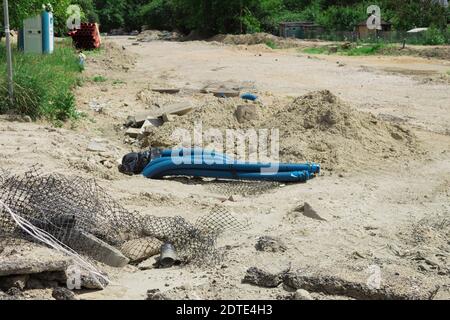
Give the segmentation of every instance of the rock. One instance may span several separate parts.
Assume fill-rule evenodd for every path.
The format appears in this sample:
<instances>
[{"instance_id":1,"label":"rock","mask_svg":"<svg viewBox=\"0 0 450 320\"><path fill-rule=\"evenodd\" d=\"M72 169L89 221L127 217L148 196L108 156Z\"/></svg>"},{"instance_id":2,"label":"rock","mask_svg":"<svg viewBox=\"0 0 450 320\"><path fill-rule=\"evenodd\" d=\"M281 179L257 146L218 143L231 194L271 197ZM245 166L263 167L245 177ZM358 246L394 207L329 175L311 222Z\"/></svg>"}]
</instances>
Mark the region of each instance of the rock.
<instances>
[{"instance_id":1,"label":"rock","mask_svg":"<svg viewBox=\"0 0 450 320\"><path fill-rule=\"evenodd\" d=\"M273 252L285 252L287 249L283 242L279 239L268 236L263 236L259 238L255 246L256 250L260 251Z\"/></svg>"},{"instance_id":2,"label":"rock","mask_svg":"<svg viewBox=\"0 0 450 320\"><path fill-rule=\"evenodd\" d=\"M103 290L108 284L108 282L102 278L92 275L87 272L82 272L81 275L81 287L84 288L94 290ZM103 275L106 276L106 274Z\"/></svg>"},{"instance_id":3,"label":"rock","mask_svg":"<svg viewBox=\"0 0 450 320\"><path fill-rule=\"evenodd\" d=\"M176 118L177 117L171 114L165 113L162 116L162 118L164 123L169 122L174 122Z\"/></svg>"},{"instance_id":4,"label":"rock","mask_svg":"<svg viewBox=\"0 0 450 320\"><path fill-rule=\"evenodd\" d=\"M55 271L64 271L70 263L70 259L66 257L59 255L49 253L47 256L43 255L36 255L36 257L21 257L23 256L14 257L14 259L1 259L0 264L0 276L2 276L32 274L40 273L48 271L52 272Z\"/></svg>"},{"instance_id":5,"label":"rock","mask_svg":"<svg viewBox=\"0 0 450 320\"><path fill-rule=\"evenodd\" d=\"M299 207L294 210L300 212L305 216L316 220L324 221L328 221L327 220L321 217L312 207L308 202L305 202L304 205Z\"/></svg>"},{"instance_id":6,"label":"rock","mask_svg":"<svg viewBox=\"0 0 450 320\"><path fill-rule=\"evenodd\" d=\"M250 267L247 271L242 283L246 283L251 284L262 287L269 288L274 288L278 286L283 282L283 278L284 274L283 272L277 273L273 273L260 269L256 267Z\"/></svg>"},{"instance_id":7,"label":"rock","mask_svg":"<svg viewBox=\"0 0 450 320\"><path fill-rule=\"evenodd\" d=\"M94 152L104 152L108 151L107 145L104 139L94 139L92 140L91 140L87 147L87 151Z\"/></svg>"},{"instance_id":8,"label":"rock","mask_svg":"<svg viewBox=\"0 0 450 320\"><path fill-rule=\"evenodd\" d=\"M243 123L249 121L258 119L258 112L257 105L250 104L248 105L242 105L238 106L236 110L235 115L239 123Z\"/></svg>"},{"instance_id":9,"label":"rock","mask_svg":"<svg viewBox=\"0 0 450 320\"><path fill-rule=\"evenodd\" d=\"M31 123L33 121L31 117L27 115L23 116L23 121L27 123Z\"/></svg>"},{"instance_id":10,"label":"rock","mask_svg":"<svg viewBox=\"0 0 450 320\"><path fill-rule=\"evenodd\" d=\"M176 88L153 88L152 91L161 93L170 94L176 94L180 92L180 89Z\"/></svg>"},{"instance_id":11,"label":"rock","mask_svg":"<svg viewBox=\"0 0 450 320\"><path fill-rule=\"evenodd\" d=\"M138 136L142 134L141 129L135 128L128 128L125 133L125 135L130 137L133 138L137 138Z\"/></svg>"},{"instance_id":12,"label":"rock","mask_svg":"<svg viewBox=\"0 0 450 320\"><path fill-rule=\"evenodd\" d=\"M52 297L56 300L78 300L78 299L73 292L66 288L60 287L56 287L58 288L54 288L52 292Z\"/></svg>"},{"instance_id":13,"label":"rock","mask_svg":"<svg viewBox=\"0 0 450 320\"><path fill-rule=\"evenodd\" d=\"M215 90L217 91L212 91L213 95L217 97L222 98L239 97L240 95L240 91L234 90Z\"/></svg>"},{"instance_id":14,"label":"rock","mask_svg":"<svg viewBox=\"0 0 450 320\"><path fill-rule=\"evenodd\" d=\"M154 118L153 115L147 112L143 112L145 113L140 113L135 115L131 115L127 117L127 120L125 124L126 127L139 128L141 128L145 121L145 120L149 119Z\"/></svg>"},{"instance_id":15,"label":"rock","mask_svg":"<svg viewBox=\"0 0 450 320\"><path fill-rule=\"evenodd\" d=\"M137 265L138 269L143 271L157 268L158 263L159 261L159 257L155 258L156 257L152 257L143 261Z\"/></svg>"},{"instance_id":16,"label":"rock","mask_svg":"<svg viewBox=\"0 0 450 320\"><path fill-rule=\"evenodd\" d=\"M129 258L131 262L140 262L151 257L160 253L160 248L163 243L159 240L153 237L147 237L128 241L123 244L121 248L121 252L128 258Z\"/></svg>"},{"instance_id":17,"label":"rock","mask_svg":"<svg viewBox=\"0 0 450 320\"><path fill-rule=\"evenodd\" d=\"M162 293L161 293L159 289L151 289L147 291L147 296L146 300L170 300Z\"/></svg>"},{"instance_id":18,"label":"rock","mask_svg":"<svg viewBox=\"0 0 450 320\"><path fill-rule=\"evenodd\" d=\"M103 104L102 106L99 102L95 101L91 101L90 103L89 101L89 105L90 109L91 109L96 112L101 113L103 110Z\"/></svg>"},{"instance_id":19,"label":"rock","mask_svg":"<svg viewBox=\"0 0 450 320\"><path fill-rule=\"evenodd\" d=\"M303 289L298 289L294 294L293 298L295 299L293 300L314 300L311 296L309 292Z\"/></svg>"},{"instance_id":20,"label":"rock","mask_svg":"<svg viewBox=\"0 0 450 320\"><path fill-rule=\"evenodd\" d=\"M154 119L146 119L141 128L141 132L144 133L145 133L153 128L161 126L164 123L162 119L156 118L152 118Z\"/></svg>"},{"instance_id":21,"label":"rock","mask_svg":"<svg viewBox=\"0 0 450 320\"><path fill-rule=\"evenodd\" d=\"M311 292L318 292L330 295L343 296L356 299L369 300L428 300L430 295L430 291L421 287L419 291L416 284L419 279L403 278L401 282L397 275L395 278L395 282L391 282L388 275L384 275L383 280L383 284L380 289L376 289L366 284L366 278L362 281L358 281L324 273L316 270L310 271L298 270L293 272L288 272L284 277L284 284L289 287L295 289L302 289ZM421 283L424 286L428 286L426 281Z\"/></svg>"},{"instance_id":22,"label":"rock","mask_svg":"<svg viewBox=\"0 0 450 320\"><path fill-rule=\"evenodd\" d=\"M6 291L13 287L20 289L22 292L26 287L29 277L28 273L24 275L18 275L12 276L0 277L0 289L4 291Z\"/></svg>"},{"instance_id":23,"label":"rock","mask_svg":"<svg viewBox=\"0 0 450 320\"><path fill-rule=\"evenodd\" d=\"M162 116L165 114L176 115L181 116L186 114L190 112L194 109L194 107L191 102L187 101L183 102L181 102L168 105L164 106L161 110L158 116Z\"/></svg>"}]
</instances>

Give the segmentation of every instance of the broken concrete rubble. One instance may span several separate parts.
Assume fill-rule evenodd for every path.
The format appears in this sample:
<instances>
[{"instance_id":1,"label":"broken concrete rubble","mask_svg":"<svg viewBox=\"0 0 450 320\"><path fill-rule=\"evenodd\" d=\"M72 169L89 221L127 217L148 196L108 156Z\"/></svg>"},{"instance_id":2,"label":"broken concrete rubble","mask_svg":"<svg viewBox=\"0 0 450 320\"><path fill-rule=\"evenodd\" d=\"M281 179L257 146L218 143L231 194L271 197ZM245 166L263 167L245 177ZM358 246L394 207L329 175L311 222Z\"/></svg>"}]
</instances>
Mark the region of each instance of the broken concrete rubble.
<instances>
[{"instance_id":1,"label":"broken concrete rubble","mask_svg":"<svg viewBox=\"0 0 450 320\"><path fill-rule=\"evenodd\" d=\"M104 152L108 151L107 144L106 140L102 139L95 139L91 140L87 147L87 151L96 152Z\"/></svg>"},{"instance_id":2,"label":"broken concrete rubble","mask_svg":"<svg viewBox=\"0 0 450 320\"><path fill-rule=\"evenodd\" d=\"M218 90L216 91L212 91L215 97L223 98L227 98L238 97L240 96L240 91L228 90Z\"/></svg>"},{"instance_id":3,"label":"broken concrete rubble","mask_svg":"<svg viewBox=\"0 0 450 320\"><path fill-rule=\"evenodd\" d=\"M170 94L176 94L180 92L180 89L176 88L152 88L152 91L161 93Z\"/></svg>"},{"instance_id":4,"label":"broken concrete rubble","mask_svg":"<svg viewBox=\"0 0 450 320\"><path fill-rule=\"evenodd\" d=\"M157 117L160 117L164 115L164 114L168 114L181 116L186 114L190 112L194 109L194 107L192 103L188 101L183 102L175 103L164 106L161 110L157 115Z\"/></svg>"},{"instance_id":5,"label":"broken concrete rubble","mask_svg":"<svg viewBox=\"0 0 450 320\"><path fill-rule=\"evenodd\" d=\"M258 112L257 105L251 104L245 104L247 105L242 105L238 106L235 113L236 119L237 119L239 123L243 123L247 121L256 120L258 119Z\"/></svg>"},{"instance_id":6,"label":"broken concrete rubble","mask_svg":"<svg viewBox=\"0 0 450 320\"><path fill-rule=\"evenodd\" d=\"M59 287L58 288L54 288L52 292L52 297L56 300L78 300L78 299L74 293L68 289L67 288Z\"/></svg>"},{"instance_id":7,"label":"broken concrete rubble","mask_svg":"<svg viewBox=\"0 0 450 320\"><path fill-rule=\"evenodd\" d=\"M44 256L39 256L39 258L31 258L20 256L14 257L14 259L3 259L0 262L0 276L20 275L29 274L33 274L45 272L49 272L64 271L70 263L70 259L63 256L59 256L51 255L46 257Z\"/></svg>"},{"instance_id":8,"label":"broken concrete rubble","mask_svg":"<svg viewBox=\"0 0 450 320\"><path fill-rule=\"evenodd\" d=\"M133 138L138 138L138 136L142 134L142 130L141 129L133 128L128 128L126 132L125 131L125 135L130 137Z\"/></svg>"},{"instance_id":9,"label":"broken concrete rubble","mask_svg":"<svg viewBox=\"0 0 450 320\"><path fill-rule=\"evenodd\" d=\"M176 120L176 116L171 114L165 113L162 115L162 119L164 123L169 122L174 122Z\"/></svg>"},{"instance_id":10,"label":"broken concrete rubble","mask_svg":"<svg viewBox=\"0 0 450 320\"><path fill-rule=\"evenodd\" d=\"M72 229L71 238L68 243L71 247L76 248L80 247L83 251L96 260L106 264L113 267L123 267L129 263L129 259L124 256L120 251L89 233L80 230ZM75 239L76 243L71 243L71 239Z\"/></svg>"},{"instance_id":11,"label":"broken concrete rubble","mask_svg":"<svg viewBox=\"0 0 450 320\"><path fill-rule=\"evenodd\" d=\"M283 282L283 278L284 274L282 273L272 273L268 271L260 269L256 267L250 267L247 271L243 280L241 281L244 283L252 284L257 286L269 288L273 288L279 286Z\"/></svg>"},{"instance_id":12,"label":"broken concrete rubble","mask_svg":"<svg viewBox=\"0 0 450 320\"><path fill-rule=\"evenodd\" d=\"M286 245L279 239L268 236L261 236L263 237L259 237L257 242L255 246L256 250L260 251L273 252L285 252L287 249Z\"/></svg>"}]
</instances>

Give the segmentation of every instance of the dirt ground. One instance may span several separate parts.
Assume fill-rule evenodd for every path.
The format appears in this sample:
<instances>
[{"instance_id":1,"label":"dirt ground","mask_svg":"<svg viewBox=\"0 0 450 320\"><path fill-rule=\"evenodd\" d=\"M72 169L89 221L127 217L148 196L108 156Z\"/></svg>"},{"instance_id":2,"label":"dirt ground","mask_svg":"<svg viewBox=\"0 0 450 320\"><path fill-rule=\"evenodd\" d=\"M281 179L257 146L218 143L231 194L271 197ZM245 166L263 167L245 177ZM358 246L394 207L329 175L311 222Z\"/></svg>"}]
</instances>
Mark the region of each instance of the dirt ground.
<instances>
[{"instance_id":1,"label":"dirt ground","mask_svg":"<svg viewBox=\"0 0 450 320\"><path fill-rule=\"evenodd\" d=\"M263 45L232 45L203 41L181 42L156 41L135 43L135 38L111 37L106 40L106 50L88 55L85 85L77 89L78 109L86 114L85 118L64 128L54 128L45 123L23 123L2 118L0 122L0 167L17 173L36 163L42 164L45 170L96 178L109 193L128 209L159 216L180 215L191 222L217 205L227 206L237 217L251 221L249 229L240 233L226 233L217 244L226 248L226 260L216 268L186 266L142 271L132 265L120 270L108 270L113 282L105 290L80 293L80 299L145 299L148 290L159 289L169 299L291 299L293 289L285 285L274 288L264 288L241 282L249 267L279 271L289 268L301 274L318 274L322 277L332 277L358 285L366 285L374 266L381 269L381 286L397 293L412 292L414 296L442 299L450 299L450 96L450 84L444 80L450 68L450 61L404 56L343 57L339 56L311 56L294 49L273 50ZM373 140L387 141L377 150L370 148L372 141L361 139L357 148L342 149L339 166L330 166L318 177L304 184L282 185L263 194L242 196L230 201L222 202L227 189L214 189L205 180L152 180L137 176L125 176L117 172L116 161L125 153L142 148L125 140L123 124L128 116L145 111L157 111L162 104L173 101L192 101L207 109L209 104L225 109L240 103L238 98L224 100L198 93L203 88L220 84L236 86L259 95L264 112L275 113L294 99L314 91L328 90L341 101L354 109L359 119L371 119L380 126L378 130L402 127L414 143L404 147L380 133ZM309 289L314 299L358 299L358 294L322 289L318 285ZM275 252L256 251L255 244L260 236L273 236L285 244L286 250ZM324 220L311 219L295 209L305 203L309 203ZM178 95L154 94L148 89L157 87L183 88ZM93 139L107 147L108 152L91 152L87 147ZM106 77L105 83L88 80L97 75ZM93 101L103 107L101 112L92 110ZM297 134L299 145L307 143ZM344 144L358 140L347 140L337 140ZM327 132L322 129L324 145Z\"/></svg>"}]
</instances>

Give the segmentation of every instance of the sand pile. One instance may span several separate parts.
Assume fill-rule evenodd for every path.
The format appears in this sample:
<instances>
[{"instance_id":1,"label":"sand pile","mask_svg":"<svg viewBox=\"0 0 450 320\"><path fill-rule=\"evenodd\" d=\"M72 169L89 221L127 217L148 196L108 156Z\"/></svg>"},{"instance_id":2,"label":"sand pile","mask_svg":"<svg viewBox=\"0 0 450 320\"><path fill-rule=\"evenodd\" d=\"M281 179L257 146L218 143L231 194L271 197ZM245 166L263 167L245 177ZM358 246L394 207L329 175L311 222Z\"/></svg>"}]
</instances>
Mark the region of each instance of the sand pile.
<instances>
[{"instance_id":1,"label":"sand pile","mask_svg":"<svg viewBox=\"0 0 450 320\"><path fill-rule=\"evenodd\" d=\"M233 99L220 100L211 97L194 111L171 122L166 123L161 127L153 129L148 138L148 143L153 146L173 147L177 142L171 139L171 134L176 128L188 129L192 136L192 130L196 121L202 120L203 131L212 128L216 128L223 132L227 129L266 129L279 128L280 155L281 161L313 161L321 163L324 169L332 170L348 168L352 170L358 165L364 166L368 164L411 155L417 152L417 144L414 135L408 130L398 125L383 121L370 114L357 111L342 101L328 90L309 93L302 96L283 106L274 105L269 107L256 105L257 117L240 124L236 118L236 107L243 100Z\"/></svg>"},{"instance_id":2,"label":"sand pile","mask_svg":"<svg viewBox=\"0 0 450 320\"><path fill-rule=\"evenodd\" d=\"M239 35L225 34L220 34L213 37L207 41L214 41L226 44L235 45L252 45L265 44L269 43L279 48L287 48L300 47L304 46L301 40L297 39L287 38L283 38L275 36L271 34L265 33L255 33L251 34L243 34Z\"/></svg>"},{"instance_id":3,"label":"sand pile","mask_svg":"<svg viewBox=\"0 0 450 320\"><path fill-rule=\"evenodd\" d=\"M373 160L380 160L410 155L416 148L415 138L411 132L403 127L380 120L368 113L360 112L354 109L327 90L307 94L296 99L277 112L271 119L267 119L265 125L280 128L280 156L285 161L293 161L304 160L320 162L325 169L342 169L349 165L362 165Z\"/></svg>"},{"instance_id":4,"label":"sand pile","mask_svg":"<svg viewBox=\"0 0 450 320\"><path fill-rule=\"evenodd\" d=\"M143 30L136 38L136 40L140 42L148 42L160 40L167 41L177 41L181 39L182 35L179 33L175 31L171 32L170 31L148 30Z\"/></svg>"}]
</instances>

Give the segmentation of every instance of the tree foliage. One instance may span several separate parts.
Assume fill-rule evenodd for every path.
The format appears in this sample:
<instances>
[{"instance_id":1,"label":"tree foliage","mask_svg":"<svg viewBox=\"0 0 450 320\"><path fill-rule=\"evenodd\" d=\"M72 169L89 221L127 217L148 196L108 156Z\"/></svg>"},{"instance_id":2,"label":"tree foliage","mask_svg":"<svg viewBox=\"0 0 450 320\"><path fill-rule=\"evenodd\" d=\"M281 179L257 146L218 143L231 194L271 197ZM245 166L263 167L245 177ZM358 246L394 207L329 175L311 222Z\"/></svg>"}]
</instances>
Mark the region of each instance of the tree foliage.
<instances>
[{"instance_id":1,"label":"tree foliage","mask_svg":"<svg viewBox=\"0 0 450 320\"><path fill-rule=\"evenodd\" d=\"M444 8L435 0L312 0L155 0L15 0L10 2L11 24L16 29L24 18L39 11L43 3L52 3L58 28L63 28L66 20L65 10L69 4L79 4L83 12L83 20L88 21L96 21L100 22L102 30L107 31L114 28L124 28L128 30L139 29L143 24L153 28L172 30L176 29L185 32L195 30L202 34L207 35L219 33L237 33L244 32L248 33L260 31L276 32L280 21L314 21L329 30L351 31L356 24L367 17L366 8L372 4L380 5L383 20L390 21L396 30L405 30L415 27L427 27L432 25L441 30L445 29L449 18L449 8Z\"/></svg>"}]
</instances>

